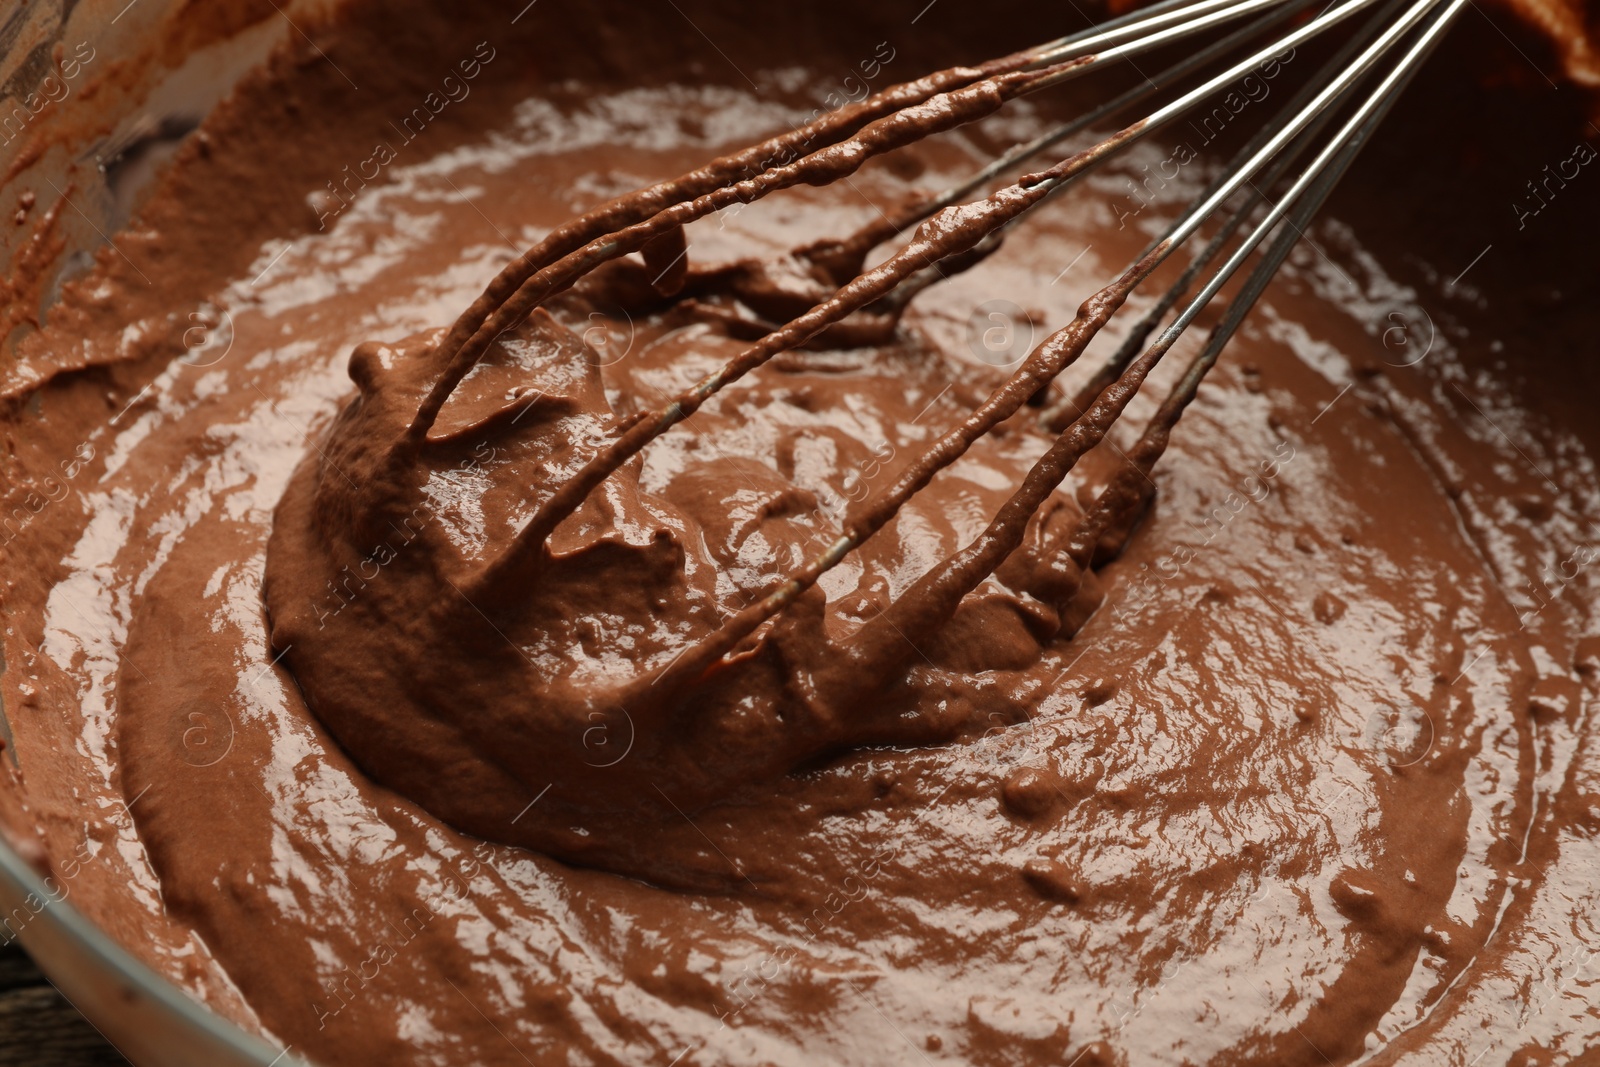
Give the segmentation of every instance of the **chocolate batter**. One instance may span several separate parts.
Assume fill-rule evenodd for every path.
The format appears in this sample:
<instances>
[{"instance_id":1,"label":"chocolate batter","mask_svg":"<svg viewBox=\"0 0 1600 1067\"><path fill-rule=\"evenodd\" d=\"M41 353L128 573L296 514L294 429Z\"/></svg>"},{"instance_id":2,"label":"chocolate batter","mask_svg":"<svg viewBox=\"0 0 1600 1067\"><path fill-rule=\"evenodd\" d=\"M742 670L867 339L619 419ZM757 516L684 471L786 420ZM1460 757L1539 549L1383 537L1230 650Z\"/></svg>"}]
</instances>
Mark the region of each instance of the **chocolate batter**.
<instances>
[{"instance_id":1,"label":"chocolate batter","mask_svg":"<svg viewBox=\"0 0 1600 1067\"><path fill-rule=\"evenodd\" d=\"M1556 269L1486 265L1476 292L1402 206L1374 210L1385 150L1286 268L1176 431L1143 523L1101 544L1088 570L1059 561L1183 364L1169 366L1048 498L994 574L908 628L885 610L983 532L1051 442L1026 391L852 554L710 675L671 673L675 658L804 567L906 477L914 455L981 408L1025 354L1127 265L1215 158L1149 183L1186 133L1148 144L1013 227L997 252L915 300L894 329L825 335L746 374L614 472L589 502L550 526L534 566L492 565L609 439L748 347L809 279L780 276L784 250L855 231L1081 107L1087 87L1039 97L822 188L800 187L690 225L686 273L660 247L552 301L433 403L421 370L449 324L501 267L580 211L806 120L837 70L881 86L1029 43L951 15L914 33L854 17L777 34L714 6L612 14L541 4L523 21L356 8L302 53L279 56L205 123L134 227L77 283L7 371L4 697L34 847L92 918L217 1009L317 1062L1094 1063L1557 1062L1600 1040L1592 988L1596 806L1589 701L1600 659L1592 618L1596 443L1532 377L1593 323L1547 293ZM1411 144L1500 40L1487 25L1438 60L1388 145ZM1062 380L1068 393L1135 317L1122 313ZM1504 308L1537 297L1546 333L1532 352ZM397 465L384 450L432 402L431 425ZM1569 114L1549 105L1545 118L1500 140L1535 146ZM1538 248L1551 264L1580 253L1556 220ZM636 699L663 676L671 697Z\"/></svg>"}]
</instances>

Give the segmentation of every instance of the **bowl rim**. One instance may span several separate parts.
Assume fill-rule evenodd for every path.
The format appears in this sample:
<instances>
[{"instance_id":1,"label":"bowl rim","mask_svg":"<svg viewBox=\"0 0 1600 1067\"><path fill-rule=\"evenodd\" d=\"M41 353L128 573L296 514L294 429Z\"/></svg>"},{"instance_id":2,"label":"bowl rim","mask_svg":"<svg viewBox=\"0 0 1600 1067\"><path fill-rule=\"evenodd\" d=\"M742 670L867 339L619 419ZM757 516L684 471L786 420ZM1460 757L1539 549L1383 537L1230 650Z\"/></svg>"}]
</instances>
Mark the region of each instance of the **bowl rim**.
<instances>
[{"instance_id":1,"label":"bowl rim","mask_svg":"<svg viewBox=\"0 0 1600 1067\"><path fill-rule=\"evenodd\" d=\"M216 1058L209 1062L270 1067L308 1066L302 1058L290 1055L291 1045L279 1050L192 997L176 984L128 951L72 904L51 892L42 876L0 834L0 901L9 913L32 896L45 903L14 936L70 1004L93 1000L92 992L57 953L33 951L33 944L43 940L62 940L80 950L85 963L115 983L125 995L147 1000L156 1014L167 1019L190 1039L188 1043ZM81 1011L85 1018L105 1035L101 1024L108 1022L91 1011ZM147 1036L159 1042L162 1035L153 1033Z\"/></svg>"}]
</instances>

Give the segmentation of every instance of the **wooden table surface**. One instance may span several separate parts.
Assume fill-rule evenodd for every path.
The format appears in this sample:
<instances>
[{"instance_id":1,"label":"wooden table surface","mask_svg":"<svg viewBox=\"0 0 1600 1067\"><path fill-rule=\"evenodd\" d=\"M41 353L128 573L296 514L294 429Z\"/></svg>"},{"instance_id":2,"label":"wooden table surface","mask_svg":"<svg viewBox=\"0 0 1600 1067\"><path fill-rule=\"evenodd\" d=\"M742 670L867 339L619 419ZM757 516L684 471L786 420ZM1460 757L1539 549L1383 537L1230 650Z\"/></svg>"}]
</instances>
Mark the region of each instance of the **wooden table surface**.
<instances>
[{"instance_id":1,"label":"wooden table surface","mask_svg":"<svg viewBox=\"0 0 1600 1067\"><path fill-rule=\"evenodd\" d=\"M27 1065L37 1067L126 1067L127 1061L58 993L15 942L0 949L0 1067Z\"/></svg>"}]
</instances>

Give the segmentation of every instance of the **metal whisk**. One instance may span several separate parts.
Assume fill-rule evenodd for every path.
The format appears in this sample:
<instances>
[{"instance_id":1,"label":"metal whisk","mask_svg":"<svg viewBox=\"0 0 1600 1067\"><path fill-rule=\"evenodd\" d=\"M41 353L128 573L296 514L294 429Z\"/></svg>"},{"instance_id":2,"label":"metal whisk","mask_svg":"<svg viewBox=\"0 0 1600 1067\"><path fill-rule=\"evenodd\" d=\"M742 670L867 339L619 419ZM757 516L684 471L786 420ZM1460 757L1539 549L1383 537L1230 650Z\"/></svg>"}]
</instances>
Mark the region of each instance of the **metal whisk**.
<instances>
[{"instance_id":1,"label":"metal whisk","mask_svg":"<svg viewBox=\"0 0 1600 1067\"><path fill-rule=\"evenodd\" d=\"M1059 548L1069 597L1108 533L1129 528L1147 499L1147 477L1207 372L1325 198L1467 0L1337 0L1314 12L1310 0L1167 0L1086 31L976 66L952 68L891 88L794 130L608 204L561 227L506 267L450 329L403 349L362 346L351 363L363 397L344 412L283 501L270 553L266 593L275 637L312 705L370 772L467 829L589 862L612 864L667 805L693 806L847 744L935 740L947 726L869 721L848 712L905 669L911 650L903 634L932 632L1020 545L1028 523L1084 454L1100 442L1160 361L1219 292L1252 261L1207 340L1128 453L1131 463L1103 489ZM562 573L547 547L554 532L636 456L728 386L783 353L814 341L853 345L889 338L914 295L989 255L1008 228L1105 159L1214 97L1263 64L1344 24L1342 46L1135 261L1030 353L1011 377L853 511L827 549L708 633L636 664L636 674L611 685L567 684L514 641L528 600ZM668 301L719 290L740 296L764 318L739 355L661 407L618 420L590 458L538 502L513 539L479 560L462 560L442 538L393 581L439 584L429 618L397 623L381 593L335 621L308 615L300 587L335 572L339 549L416 510L421 457L440 443L428 436L447 400L490 349L523 331L538 308L605 269L644 298ZM981 438L1047 390L1140 284L1220 212L1225 217L1189 265L1085 385L1041 413L1054 440L978 538L934 566L847 643L808 665L805 685L779 686L776 706L732 715L748 672L778 670L758 653L786 623L821 577L889 523L906 502ZM1205 46L1072 122L1011 150L954 189L904 206L850 235L792 251L782 273L801 284L772 286L759 265L696 274L688 256L686 224L788 187L840 182L873 158L993 114L1010 101L1199 34ZM1008 173L1111 117L1175 92L1176 96L1087 148L983 193ZM483 795L529 796L554 783L552 799L515 827L482 819ZM629 761L594 761L592 731L626 729ZM426 743L398 725L413 714L430 722ZM386 680L396 655L407 655L403 681ZM899 237L893 253L867 269L869 255ZM641 254L643 270L621 270L630 253ZM352 664L381 663L352 681Z\"/></svg>"}]
</instances>

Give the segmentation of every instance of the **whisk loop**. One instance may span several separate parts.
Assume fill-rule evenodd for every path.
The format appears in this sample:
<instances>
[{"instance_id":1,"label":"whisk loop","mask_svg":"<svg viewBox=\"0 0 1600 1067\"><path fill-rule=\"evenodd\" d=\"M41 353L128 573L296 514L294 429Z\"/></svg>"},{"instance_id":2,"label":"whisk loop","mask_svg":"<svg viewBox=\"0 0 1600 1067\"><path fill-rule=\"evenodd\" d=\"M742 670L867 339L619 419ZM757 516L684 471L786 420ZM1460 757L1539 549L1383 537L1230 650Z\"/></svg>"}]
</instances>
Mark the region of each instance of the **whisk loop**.
<instances>
[{"instance_id":1,"label":"whisk loop","mask_svg":"<svg viewBox=\"0 0 1600 1067\"><path fill-rule=\"evenodd\" d=\"M851 743L933 741L953 728L931 718L886 722L855 711L908 669L915 649L904 635L937 631L979 585L1005 565L1074 465L1104 438L1180 338L1238 274L1243 280L1115 473L1057 541L1055 602L1071 602L1086 574L1128 535L1151 498L1150 475L1209 371L1304 229L1467 0L1336 0L1314 11L1313 0L1167 0L1088 30L971 67L952 68L900 85L565 223L507 266L454 324L401 352L363 345L351 361L362 395L333 426L324 455L348 477L327 489L314 468L286 494L269 551L267 597L277 643L324 720L368 747L366 762L440 813L487 836L507 836L505 828L470 825L477 809L456 794L560 786L511 836L557 854L596 863L669 793L690 806ZM551 539L631 463L729 386L804 344L886 342L914 298L991 255L1007 231L1108 158L1187 114L1277 58L1353 21L1340 46L1141 253L957 422L938 431L882 488L855 501L821 551L702 635L637 657L629 678L573 682L512 639L530 595L566 574ZM512 538L476 559L443 558L413 567L407 580L440 584L434 613L384 637L383 655L410 641L421 658L443 645L501 648L494 668L524 680L509 698L443 654L397 690L387 715L418 714L439 725L430 749L407 749L350 700L317 652L319 637L285 590L323 566L328 547L417 506L421 457L448 442L430 435L447 401L482 358L514 332L549 322L542 305L601 276L648 307L729 295L754 311L735 355L657 408L613 419L593 453L538 501ZM871 160L994 114L1015 99L1197 36L1201 44L1080 116L1014 147L942 194L910 200L848 235L812 242L769 264L696 267L685 226L792 187L845 181ZM850 634L803 664L756 654L782 625L824 632L813 588L886 526L936 477L1032 402L1048 445L979 534L931 567ZM1205 244L1082 386L1065 396L1055 385L1140 285L1220 215ZM571 741L625 722L632 756L597 773ZM773 707L753 711L739 700L740 671L804 672L777 685ZM1114 132L1052 161L1045 154L1114 118ZM375 640L355 611L338 621L352 646ZM471 713L442 710L466 693Z\"/></svg>"},{"instance_id":2,"label":"whisk loop","mask_svg":"<svg viewBox=\"0 0 1600 1067\"><path fill-rule=\"evenodd\" d=\"M829 325L883 297L916 270L971 249L981 240L1030 210L1110 154L1162 126L1257 67L1377 2L1372 0L1346 0L1295 31L1225 68L1188 93L1051 168L1029 175L964 211L951 204L931 212L933 220L949 219L949 225L931 227L882 264L852 280L828 299L762 340L657 411L641 416L544 505L484 577L491 586L542 548L551 531L574 512L600 482L657 437L693 414L708 398L779 353L806 343ZM993 394L963 425L949 432L813 562L707 642L705 653L680 657L672 669L679 674L703 669L796 597L886 523L915 491L1072 363L1127 296L1226 201L1260 171L1439 4L1436 0L1421 0L1409 7L1353 61L1332 71L1328 83L1307 102L1286 114L1258 147L1212 187L1168 232L1117 280L1087 301L1074 323L1042 344L1012 379ZM1062 54L1101 61L1125 56L1157 39L1169 40L1252 10L1275 7L1291 11L1304 6L1264 0L1230 4L1212 1L1165 10L1148 21L1172 21L1199 9L1193 20L1081 57L1082 44L1063 44L1042 51L1036 61L1059 77ZM1156 345L1152 367L1237 268L1238 253L1224 265ZM1242 255L1252 251L1327 160L1325 151L1241 247ZM1396 72L1418 62L1435 35L1431 33L1396 68ZM1390 84L1387 78L1362 108L1364 112ZM1129 369L1137 383L1149 372ZM1085 434L1097 442L1105 429Z\"/></svg>"}]
</instances>

